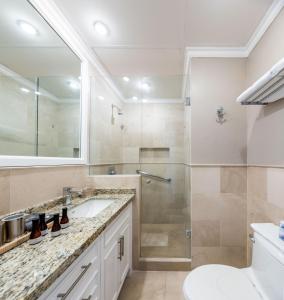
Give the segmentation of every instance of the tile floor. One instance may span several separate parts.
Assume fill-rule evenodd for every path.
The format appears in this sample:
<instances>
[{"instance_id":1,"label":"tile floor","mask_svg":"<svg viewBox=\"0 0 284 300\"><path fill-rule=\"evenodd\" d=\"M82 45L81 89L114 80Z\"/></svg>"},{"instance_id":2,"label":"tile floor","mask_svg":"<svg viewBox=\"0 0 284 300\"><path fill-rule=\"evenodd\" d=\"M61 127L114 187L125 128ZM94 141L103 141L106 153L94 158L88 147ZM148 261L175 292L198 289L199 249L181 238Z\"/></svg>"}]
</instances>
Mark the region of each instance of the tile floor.
<instances>
[{"instance_id":1,"label":"tile floor","mask_svg":"<svg viewBox=\"0 0 284 300\"><path fill-rule=\"evenodd\" d=\"M134 271L126 280L120 294L118 300L184 300L182 292L182 288L183 282L188 273L189 272L181 272L159 271Z\"/></svg>"}]
</instances>

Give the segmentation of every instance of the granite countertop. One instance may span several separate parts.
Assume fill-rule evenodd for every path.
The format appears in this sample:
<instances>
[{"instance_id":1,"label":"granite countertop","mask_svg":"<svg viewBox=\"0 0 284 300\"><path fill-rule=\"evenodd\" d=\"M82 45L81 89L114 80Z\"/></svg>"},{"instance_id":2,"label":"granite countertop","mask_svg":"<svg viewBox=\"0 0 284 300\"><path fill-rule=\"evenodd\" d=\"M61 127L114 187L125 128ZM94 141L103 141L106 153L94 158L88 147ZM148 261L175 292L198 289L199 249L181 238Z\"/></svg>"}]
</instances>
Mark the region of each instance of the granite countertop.
<instances>
[{"instance_id":1,"label":"granite countertop","mask_svg":"<svg viewBox=\"0 0 284 300\"><path fill-rule=\"evenodd\" d=\"M72 205L74 207L90 199L114 199L113 203L93 218L71 218L69 227L62 230L62 234L55 238L51 238L49 233L39 244L32 246L26 242L19 246L0 256L0 299L26 299L24 300L36 299L62 274L83 251L89 246L134 198L134 190L107 190L98 192L95 196L74 199ZM59 212L63 206L61 202L57 200L46 205L28 210L32 211Z\"/></svg>"}]
</instances>

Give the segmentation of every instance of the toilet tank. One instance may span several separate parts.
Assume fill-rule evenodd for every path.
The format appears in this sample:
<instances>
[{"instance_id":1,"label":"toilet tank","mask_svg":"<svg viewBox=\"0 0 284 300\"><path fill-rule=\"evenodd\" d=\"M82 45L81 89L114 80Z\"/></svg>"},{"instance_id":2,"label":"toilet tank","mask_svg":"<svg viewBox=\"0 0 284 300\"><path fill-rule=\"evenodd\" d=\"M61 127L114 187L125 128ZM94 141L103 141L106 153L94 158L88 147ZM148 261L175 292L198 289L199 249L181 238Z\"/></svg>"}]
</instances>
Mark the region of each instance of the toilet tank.
<instances>
[{"instance_id":1,"label":"toilet tank","mask_svg":"<svg viewBox=\"0 0 284 300\"><path fill-rule=\"evenodd\" d=\"M251 226L254 231L254 237L251 272L256 281L257 285L267 298L273 300L284 300L284 242L279 237L279 227L270 223L265 223L261 224L252 224Z\"/></svg>"}]
</instances>

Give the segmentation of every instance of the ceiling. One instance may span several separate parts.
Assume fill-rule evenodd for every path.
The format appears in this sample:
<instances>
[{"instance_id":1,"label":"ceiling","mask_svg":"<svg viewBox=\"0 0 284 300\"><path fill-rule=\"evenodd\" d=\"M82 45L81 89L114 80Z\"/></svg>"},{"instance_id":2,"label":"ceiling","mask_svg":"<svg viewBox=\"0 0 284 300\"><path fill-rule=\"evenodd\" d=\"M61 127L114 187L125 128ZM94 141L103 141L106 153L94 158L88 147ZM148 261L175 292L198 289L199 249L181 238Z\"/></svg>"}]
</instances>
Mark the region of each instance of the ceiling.
<instances>
[{"instance_id":1,"label":"ceiling","mask_svg":"<svg viewBox=\"0 0 284 300\"><path fill-rule=\"evenodd\" d=\"M139 77L148 76L160 82L156 90L157 94L153 92L152 97L158 97L167 93L169 98L173 96L180 97L180 93L175 92L178 84L180 92L182 85L182 77L184 65L185 47L242 47L246 45L274 0L142 0L55 0L55 2L89 46L93 49L114 79L122 94L127 98L134 93L132 84L125 87L120 81L119 77L126 75L133 79ZM98 20L104 22L110 30L110 35L102 37L95 33L93 23ZM164 89L163 91L161 83L164 79Z\"/></svg>"},{"instance_id":2,"label":"ceiling","mask_svg":"<svg viewBox=\"0 0 284 300\"><path fill-rule=\"evenodd\" d=\"M183 70L184 47L189 46L208 46L212 47L221 46L234 47L245 46L273 1L274 0L142 0L54 0L59 7L69 19L71 23L80 33L90 47L94 48L102 61L113 75L145 73L149 75L181 74ZM103 38L95 34L93 24L95 20L100 20L107 24L111 32L109 36ZM169 61L169 67L164 63Z\"/></svg>"},{"instance_id":3,"label":"ceiling","mask_svg":"<svg viewBox=\"0 0 284 300\"><path fill-rule=\"evenodd\" d=\"M274 0L138 0L55 0L55 2L86 43L92 48L111 75L115 83L126 99L138 94L139 98L167 98L171 99L180 98L182 89L185 47L201 47L205 46L216 47L240 47L245 46ZM80 70L80 61L45 21L26 0L0 0L0 63L27 77L42 76L47 76L46 85L59 95L67 86L60 88L60 82L66 85L66 80L59 80L57 85L51 81L50 76L62 76L78 78ZM40 34L36 36L29 36L20 31L16 20L26 20L36 27ZM93 23L97 20L104 22L110 30L110 35L102 37L95 33ZM139 90L137 86L141 80L147 80L152 88L147 92ZM127 85L120 78L126 75L131 79Z\"/></svg>"}]
</instances>

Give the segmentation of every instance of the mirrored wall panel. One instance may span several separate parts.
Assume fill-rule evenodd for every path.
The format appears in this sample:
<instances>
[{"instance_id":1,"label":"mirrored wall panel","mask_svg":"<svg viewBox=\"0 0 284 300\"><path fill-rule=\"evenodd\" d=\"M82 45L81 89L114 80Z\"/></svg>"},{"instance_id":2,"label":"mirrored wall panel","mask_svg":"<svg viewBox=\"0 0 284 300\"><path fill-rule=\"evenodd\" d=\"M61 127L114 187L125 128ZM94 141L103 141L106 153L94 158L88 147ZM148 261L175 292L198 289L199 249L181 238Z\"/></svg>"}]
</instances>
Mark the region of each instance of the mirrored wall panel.
<instances>
[{"instance_id":1,"label":"mirrored wall panel","mask_svg":"<svg viewBox=\"0 0 284 300\"><path fill-rule=\"evenodd\" d=\"M81 63L79 59L27 0L0 0L0 128L0 155L19 156L64 157L80 157L81 107L80 99L81 89Z\"/></svg>"}]
</instances>

